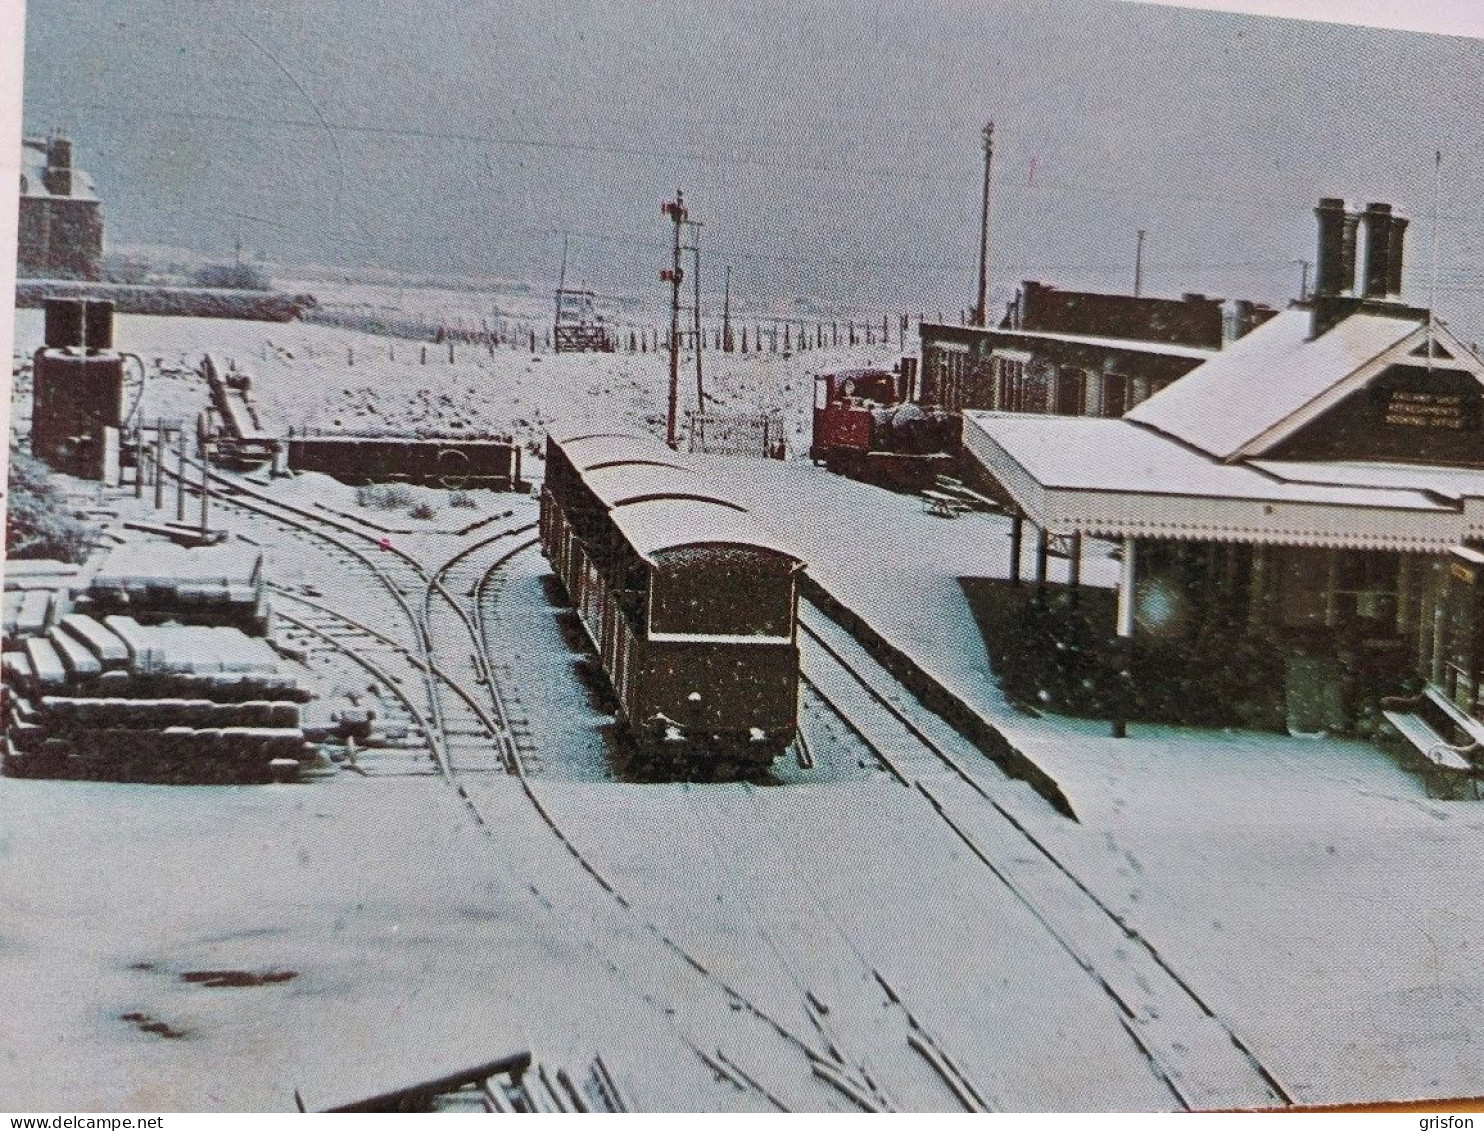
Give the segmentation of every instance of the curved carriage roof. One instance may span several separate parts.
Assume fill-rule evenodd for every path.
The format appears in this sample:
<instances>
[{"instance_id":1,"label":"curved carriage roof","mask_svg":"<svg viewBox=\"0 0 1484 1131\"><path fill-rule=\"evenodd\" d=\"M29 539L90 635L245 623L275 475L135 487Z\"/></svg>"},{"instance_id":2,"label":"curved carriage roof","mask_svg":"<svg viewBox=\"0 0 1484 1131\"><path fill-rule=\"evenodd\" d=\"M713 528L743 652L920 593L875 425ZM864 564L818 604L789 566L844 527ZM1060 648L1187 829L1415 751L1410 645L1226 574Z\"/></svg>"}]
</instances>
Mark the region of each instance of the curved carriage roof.
<instances>
[{"instance_id":1,"label":"curved carriage roof","mask_svg":"<svg viewBox=\"0 0 1484 1131\"><path fill-rule=\"evenodd\" d=\"M599 465L630 461L660 463L678 467L684 466L675 452L659 441L651 437L631 434L609 433L584 435L565 440L555 441L577 470L586 470Z\"/></svg>"},{"instance_id":2,"label":"curved carriage roof","mask_svg":"<svg viewBox=\"0 0 1484 1131\"><path fill-rule=\"evenodd\" d=\"M731 503L708 499L682 498L655 498L614 506L610 512L613 522L635 551L648 560L665 551L691 547L722 546L753 549L799 562L798 555L774 536L760 527L750 514Z\"/></svg>"},{"instance_id":3,"label":"curved carriage roof","mask_svg":"<svg viewBox=\"0 0 1484 1131\"><path fill-rule=\"evenodd\" d=\"M627 461L615 463L606 463L584 471L583 480L601 502L609 508L655 498L688 499L718 503L738 511L747 511L745 506L718 492L699 475L687 468L647 461Z\"/></svg>"}]
</instances>

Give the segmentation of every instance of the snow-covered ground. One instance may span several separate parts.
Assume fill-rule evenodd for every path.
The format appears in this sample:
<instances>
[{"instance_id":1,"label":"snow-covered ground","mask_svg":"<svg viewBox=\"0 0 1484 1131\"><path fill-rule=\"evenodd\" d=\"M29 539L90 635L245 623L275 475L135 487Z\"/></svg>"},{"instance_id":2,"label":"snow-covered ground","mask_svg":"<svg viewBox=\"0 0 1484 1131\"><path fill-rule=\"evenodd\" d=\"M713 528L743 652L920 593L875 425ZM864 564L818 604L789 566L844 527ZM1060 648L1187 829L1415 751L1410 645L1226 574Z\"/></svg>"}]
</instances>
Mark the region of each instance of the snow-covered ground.
<instances>
[{"instance_id":1,"label":"snow-covered ground","mask_svg":"<svg viewBox=\"0 0 1484 1131\"><path fill-rule=\"evenodd\" d=\"M190 419L206 405L205 387L192 371L207 351L253 376L253 392L272 427L353 433L382 430L445 435L509 434L523 441L541 441L548 421L593 419L662 432L669 375L666 353L562 354L456 344L449 362L449 346L394 339L325 325L125 315L116 318L116 347L180 373L149 382L142 403L143 418ZM875 344L772 354L705 353L703 360L709 412L782 417L792 451L807 452L814 372L871 365L892 366L901 355L900 346ZM26 357L42 342L42 311L17 311L15 350ZM682 373L682 413L693 407L694 373Z\"/></svg>"},{"instance_id":2,"label":"snow-covered ground","mask_svg":"<svg viewBox=\"0 0 1484 1131\"><path fill-rule=\"evenodd\" d=\"M1484 978L1477 953L1484 926L1484 876L1474 864L1484 846L1484 810L1478 803L1430 800L1419 778L1373 744L1353 740L1133 725L1129 739L1112 739L1106 721L1030 717L1012 708L1000 694L958 578L1008 576L1008 521L985 513L945 519L928 514L919 501L799 466L716 458L712 470L800 549L816 579L977 709L1060 784L1081 819L1073 825L1020 795L1013 803L1026 821L1250 1038L1299 1099L1312 1102L1484 1094L1479 1033L1484 1032ZM1111 586L1117 564L1091 549L1083 580Z\"/></svg>"},{"instance_id":3,"label":"snow-covered ground","mask_svg":"<svg viewBox=\"0 0 1484 1131\"><path fill-rule=\"evenodd\" d=\"M528 1043L560 1062L602 1048L628 1072L659 1062L666 1072L631 1083L646 1105L716 1107L753 1101L702 1070L680 1038L715 1034L716 1003L664 964L638 974L653 938L605 904L505 779L475 783L491 821L481 832L439 780L342 777L326 784L258 789L184 789L0 780L0 982L5 998L0 1093L20 1108L289 1108L293 1085L341 1097L382 1087L390 1063L400 1079L439 1072ZM976 708L1061 784L1081 819L1072 823L981 759L972 763L977 781L1172 965L1300 1100L1315 1102L1484 1093L1484 979L1476 952L1484 923L1484 810L1468 802L1436 802L1387 754L1364 742L1140 726L1114 741L1104 722L1021 715L1001 697L958 579L1007 575L1008 523L988 513L939 518L918 500L835 477L804 463L712 458L702 461L801 551L814 577ZM1150 1107L1172 1102L1084 972L958 844L922 800L866 766L808 784L792 769L779 787L641 785L611 781L591 733L579 742L582 772L540 779L545 802L642 911L800 1029L803 981L832 996L849 1043L874 1056L896 1039L849 999L866 959L886 974L982 1085L1007 1107ZM283 424L505 431L538 440L544 421L587 419L654 429L666 379L662 355L533 355L428 347L318 326L121 317L119 346L172 366L211 350L255 374L257 395ZM708 381L727 409L784 413L794 453L807 447L811 370L894 361L895 346L742 358L708 355ZM525 705L576 730L606 726L567 658L518 666L515 677L542 682ZM166 377L147 392L145 415L188 416L205 397L197 381ZM204 968L296 973L285 981L237 990L184 983L179 975ZM1095 949L1107 928L1077 898L1054 909L1073 944ZM353 512L354 491L306 476L281 490ZM447 530L502 504L419 522L399 513L366 512L388 527ZM930 1081L886 1067L906 1103L934 1103ZM539 600L539 561L513 578L505 599ZM1116 565L1091 544L1083 581L1110 586ZM730 1051L760 1073L782 1060L767 1044ZM40 314L20 312L18 348L40 340ZM641 997L660 985L679 1011L669 1020ZM286 553L278 568L289 581L314 576ZM616 973L598 944L611 939L625 960ZM985 811L962 813L988 836ZM142 1031L153 1018L181 1037ZM778 1084L819 1100L792 1076Z\"/></svg>"}]
</instances>

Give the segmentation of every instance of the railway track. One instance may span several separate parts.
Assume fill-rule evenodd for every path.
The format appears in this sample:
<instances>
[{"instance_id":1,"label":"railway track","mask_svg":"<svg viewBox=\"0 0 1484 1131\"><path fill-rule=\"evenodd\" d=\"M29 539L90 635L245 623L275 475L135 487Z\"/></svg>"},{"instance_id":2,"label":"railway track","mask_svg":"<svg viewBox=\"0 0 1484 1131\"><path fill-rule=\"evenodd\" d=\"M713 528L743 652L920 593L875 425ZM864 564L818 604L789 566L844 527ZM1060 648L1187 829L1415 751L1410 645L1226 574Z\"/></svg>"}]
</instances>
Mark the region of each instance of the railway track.
<instances>
[{"instance_id":1,"label":"railway track","mask_svg":"<svg viewBox=\"0 0 1484 1131\"><path fill-rule=\"evenodd\" d=\"M1291 1093L1232 1028L1150 942L1090 888L968 770L969 754L946 725L919 705L836 624L812 608L800 608L803 679L871 749L889 773L921 799L969 851L1029 911L1116 1008L1122 1026L1180 1107L1188 1110L1291 1105Z\"/></svg>"},{"instance_id":2,"label":"railway track","mask_svg":"<svg viewBox=\"0 0 1484 1131\"><path fill-rule=\"evenodd\" d=\"M730 983L716 979L716 985L804 1052L812 1075L862 1111L894 1111L896 1101L864 1057L854 1054L832 1017L832 1008L820 999L793 955L799 952L775 939L751 908L751 901L733 885L758 934L804 1004L812 1034L808 1037L789 1031L747 999ZM926 1106L951 1106L955 1101L967 1111L993 1110L978 1087L913 1014L883 975L868 962L837 922L832 925L861 969L853 1005L866 1014L884 1009L895 1010L901 1032L892 1051L909 1049L928 1066L933 1083L945 1092L915 1086L914 1098L932 1095ZM557 823L525 766L529 756L511 727L510 755L528 797L549 827L579 863L620 906L642 917L643 913L603 873ZM498 601L506 564L526 547L522 545L494 562L474 588L473 621L487 660L500 652L490 628L499 620ZM771 1089L731 1060L723 1051L696 1048L697 1055L737 1086L766 1098L775 1107L783 1106ZM694 969L705 970L705 964L673 938L669 931L646 917L645 928ZM827 907L790 864L784 866L810 909L830 921ZM713 833L709 838L721 875L734 878L750 870L741 862L722 859L722 848ZM510 688L491 670L489 685L502 717L508 717ZM812 762L807 741L801 733L797 749L800 760ZM777 869L769 871L770 881L780 878Z\"/></svg>"},{"instance_id":3,"label":"railway track","mask_svg":"<svg viewBox=\"0 0 1484 1131\"><path fill-rule=\"evenodd\" d=\"M747 1012L804 1055L811 1076L863 1112L892 1111L893 1103L859 1059L851 1057L828 1019L828 1012L797 975L793 978L814 1034L802 1036L717 973L620 889L560 825L527 769L528 752L516 738L515 729L505 726L507 752L525 794L544 823L582 869L603 889L619 908L636 919L647 933L724 995L733 1008ZM503 566L527 547L522 545L491 565L474 587L471 621L479 638L479 652L486 657L487 683L499 717L509 722L508 691L494 673L489 660L500 652L490 627L498 621L498 597L503 580ZM697 1056L726 1080L767 1100L774 1107L787 1110L774 1089L743 1068L721 1048L708 1048L687 1038ZM775 946L773 950L784 968L791 964L787 953Z\"/></svg>"},{"instance_id":4,"label":"railway track","mask_svg":"<svg viewBox=\"0 0 1484 1131\"><path fill-rule=\"evenodd\" d=\"M482 826L490 824L466 777L498 768L514 776L532 807L569 856L644 933L720 996L713 1015L734 1020L743 1013L802 1054L811 1078L852 1106L881 1110L872 1090L854 1077L850 1069L781 1022L702 963L616 887L562 828L535 788L526 767L537 746L510 708L495 674L497 666L480 612L498 586L501 567L517 554L536 545L533 538L495 553L491 563L481 561L502 539L528 531L532 526L505 528L462 547L431 572L407 552L333 514L299 507L213 472L215 501L325 546L337 566L373 577L399 614L381 629L305 594L281 593L316 613L284 614L285 620L326 647L336 649L390 691L411 723L427 740L426 750ZM680 1035L707 1067L733 1066L719 1075L777 1107L785 1102L747 1070L717 1044L715 1033L698 1041L691 1027ZM618 963L590 938L585 941L609 970L670 1018L680 1009L655 997L651 980L635 973L653 961L634 957ZM814 1109L830 1106L817 1096L799 1099L796 1088L793 1106ZM531 893L550 910L557 911L547 892L532 882ZM423 696L407 691L407 683L421 681ZM737 1042L756 1054L756 1037Z\"/></svg>"},{"instance_id":5,"label":"railway track","mask_svg":"<svg viewBox=\"0 0 1484 1131\"><path fill-rule=\"evenodd\" d=\"M862 1058L850 1053L802 974L792 974L810 1026L802 1031L781 1019L708 966L669 929L613 882L563 827L529 771L541 749L515 699L514 681L491 634L506 565L535 545L528 525L514 524L457 547L435 570L343 518L299 508L215 475L219 501L319 544L340 568L358 572L384 596L361 618L303 593L284 592L296 609L283 617L309 639L338 650L387 690L410 734L421 736L437 771L448 778L478 821L489 824L472 784L488 774L511 775L542 824L618 912L721 998L725 1013L745 1015L800 1054L809 1078L852 1107L871 1111L892 1109L894 1100ZM1124 1028L1181 1108L1280 1105L1291 1096L1231 1029L1139 933L1098 897L978 782L957 753L903 702L896 684L851 650L853 642L820 616L801 610L801 642L807 646L805 680L898 780L917 795L970 851L1037 919L1118 1010ZM665 1013L684 1043L714 1075L774 1108L826 1106L793 1076L784 1087L770 1077L774 1058L748 1064L702 1009L692 1021L680 1018L671 974L668 1000L637 951L588 936L584 942L630 989ZM963 1071L897 992L836 924L842 943L854 951L885 1005L897 1013L904 1043L964 1110L991 1110L998 1104ZM530 891L552 911L560 911L538 880ZM809 759L808 743L799 743L797 757ZM811 902L829 914L816 892Z\"/></svg>"}]
</instances>

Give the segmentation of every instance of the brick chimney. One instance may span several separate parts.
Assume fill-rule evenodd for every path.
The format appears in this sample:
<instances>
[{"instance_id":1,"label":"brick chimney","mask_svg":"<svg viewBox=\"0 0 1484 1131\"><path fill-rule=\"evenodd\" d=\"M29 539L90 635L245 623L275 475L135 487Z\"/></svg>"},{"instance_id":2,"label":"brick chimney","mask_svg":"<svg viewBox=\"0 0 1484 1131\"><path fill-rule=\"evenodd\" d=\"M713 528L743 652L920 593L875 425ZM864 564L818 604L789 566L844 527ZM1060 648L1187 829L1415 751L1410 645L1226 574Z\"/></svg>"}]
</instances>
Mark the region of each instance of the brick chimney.
<instances>
[{"instance_id":1,"label":"brick chimney","mask_svg":"<svg viewBox=\"0 0 1484 1131\"><path fill-rule=\"evenodd\" d=\"M72 143L69 139L53 135L47 142L47 164L43 176L43 183L49 193L60 196L71 196L73 189L72 153Z\"/></svg>"},{"instance_id":2,"label":"brick chimney","mask_svg":"<svg viewBox=\"0 0 1484 1131\"><path fill-rule=\"evenodd\" d=\"M1402 280L1405 231L1409 220L1394 213L1390 203L1369 202L1363 211L1351 212L1340 198L1322 198L1315 212L1318 219L1318 265L1312 302L1312 333L1315 338L1352 314L1362 310L1387 315L1425 316L1427 312L1398 302ZM1356 277L1357 228L1364 225L1365 251L1359 281Z\"/></svg>"},{"instance_id":3,"label":"brick chimney","mask_svg":"<svg viewBox=\"0 0 1484 1131\"><path fill-rule=\"evenodd\" d=\"M1347 210L1342 198L1322 198L1314 211L1318 220L1318 250L1314 293L1316 297L1348 294L1353 291L1355 278L1355 218Z\"/></svg>"}]
</instances>

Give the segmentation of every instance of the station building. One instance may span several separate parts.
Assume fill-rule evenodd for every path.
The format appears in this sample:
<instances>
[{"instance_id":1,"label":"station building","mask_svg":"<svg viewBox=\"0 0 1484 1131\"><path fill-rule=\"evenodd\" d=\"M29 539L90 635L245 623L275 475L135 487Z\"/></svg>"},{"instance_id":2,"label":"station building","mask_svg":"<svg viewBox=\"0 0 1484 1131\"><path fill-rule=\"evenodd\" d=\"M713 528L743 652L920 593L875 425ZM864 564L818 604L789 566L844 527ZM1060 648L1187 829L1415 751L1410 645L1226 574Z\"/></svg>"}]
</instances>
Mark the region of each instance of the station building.
<instances>
[{"instance_id":1,"label":"station building","mask_svg":"<svg viewBox=\"0 0 1484 1131\"><path fill-rule=\"evenodd\" d=\"M101 277L103 230L101 205L89 175L73 167L73 143L65 137L53 136L45 138L25 138L22 143L18 240L18 277L26 278L69 279L96 281Z\"/></svg>"},{"instance_id":2,"label":"station building","mask_svg":"<svg viewBox=\"0 0 1484 1131\"><path fill-rule=\"evenodd\" d=\"M1312 728L1343 729L1355 721L1357 679L1383 694L1411 681L1426 684L1469 717L1484 718L1484 642L1478 613L1484 580L1484 362L1426 310L1399 299L1405 220L1380 203L1357 213L1329 197L1319 204L1319 255L1315 295L1259 325L1120 417L1067 417L985 410L964 412L963 443L969 467L1012 514L1015 541L1029 525L1039 589L1044 593L1049 547L1058 542L1069 548L1068 584L1076 588L1083 538L1109 539L1121 546L1122 574L1112 632L1127 639L1210 639L1206 665L1230 664L1233 636L1284 656L1284 694ZM1366 245L1358 279L1357 247Z\"/></svg>"},{"instance_id":3,"label":"station building","mask_svg":"<svg viewBox=\"0 0 1484 1131\"><path fill-rule=\"evenodd\" d=\"M965 409L1118 417L1191 371L1275 314L1271 308L1244 299L1232 302L1191 292L1178 299L1061 290L1039 282L1025 281L997 328L928 323L921 327L922 353L920 399L956 412Z\"/></svg>"}]
</instances>

